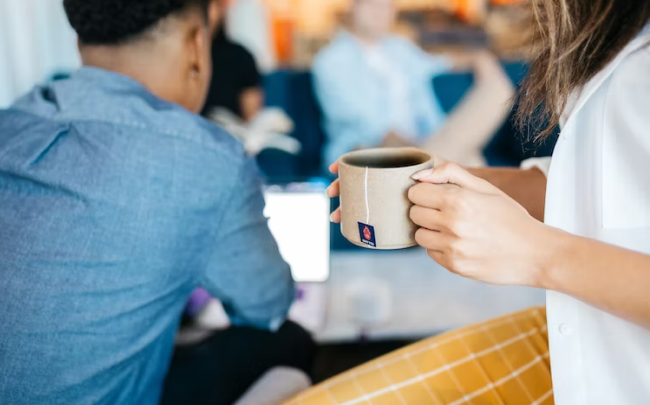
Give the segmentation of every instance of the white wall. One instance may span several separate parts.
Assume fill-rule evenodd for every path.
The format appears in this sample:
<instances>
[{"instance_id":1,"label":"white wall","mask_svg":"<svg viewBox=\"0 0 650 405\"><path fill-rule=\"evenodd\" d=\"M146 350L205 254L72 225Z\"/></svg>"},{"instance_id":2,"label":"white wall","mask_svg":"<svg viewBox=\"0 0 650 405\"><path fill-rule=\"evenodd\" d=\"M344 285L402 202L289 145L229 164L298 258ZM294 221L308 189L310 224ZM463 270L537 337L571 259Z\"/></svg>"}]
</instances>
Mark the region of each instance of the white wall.
<instances>
[{"instance_id":1,"label":"white wall","mask_svg":"<svg viewBox=\"0 0 650 405\"><path fill-rule=\"evenodd\" d=\"M0 108L4 108L36 84L44 82L54 73L74 70L80 63L76 45L76 36L67 21L62 5L62 0L0 0Z\"/></svg>"}]
</instances>

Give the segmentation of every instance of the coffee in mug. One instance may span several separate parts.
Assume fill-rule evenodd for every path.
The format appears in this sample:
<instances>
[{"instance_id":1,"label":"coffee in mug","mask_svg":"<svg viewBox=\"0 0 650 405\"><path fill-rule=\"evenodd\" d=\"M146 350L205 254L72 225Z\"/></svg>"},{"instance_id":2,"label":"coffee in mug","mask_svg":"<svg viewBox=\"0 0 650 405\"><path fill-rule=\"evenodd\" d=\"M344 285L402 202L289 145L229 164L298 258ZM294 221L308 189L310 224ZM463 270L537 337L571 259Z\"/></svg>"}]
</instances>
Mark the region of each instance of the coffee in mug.
<instances>
[{"instance_id":1,"label":"coffee in mug","mask_svg":"<svg viewBox=\"0 0 650 405\"><path fill-rule=\"evenodd\" d=\"M433 168L433 157L425 152L415 148L381 148L356 151L346 154L339 159L340 198L342 219L341 228L343 236L354 244L366 248L386 250L408 248L416 245L415 234L418 228L409 218L409 211L413 204L408 199L408 189L417 183L410 177L422 170Z\"/></svg>"}]
</instances>

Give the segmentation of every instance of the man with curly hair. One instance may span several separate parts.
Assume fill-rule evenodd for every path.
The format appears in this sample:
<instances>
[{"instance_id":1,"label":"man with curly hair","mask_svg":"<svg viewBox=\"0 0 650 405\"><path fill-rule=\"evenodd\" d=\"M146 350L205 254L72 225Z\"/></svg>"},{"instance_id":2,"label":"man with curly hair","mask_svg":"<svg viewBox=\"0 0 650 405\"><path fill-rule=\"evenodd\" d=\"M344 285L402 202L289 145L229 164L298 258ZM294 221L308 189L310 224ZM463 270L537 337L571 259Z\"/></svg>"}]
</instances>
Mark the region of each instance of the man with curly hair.
<instances>
[{"instance_id":1,"label":"man with curly hair","mask_svg":"<svg viewBox=\"0 0 650 405\"><path fill-rule=\"evenodd\" d=\"M35 89L0 114L0 352L0 403L13 405L96 404L154 405L160 403L231 404L262 374L275 365L288 365L308 371L313 345L306 331L284 320L294 297L294 285L288 265L283 261L262 212L264 204L255 164L243 154L242 146L229 135L196 114L202 109L211 75L210 26L218 20L219 7L209 0L64 0L69 21L78 34L83 67L69 78ZM187 297L195 287L202 287L223 302L234 328L217 335L195 351L172 354L179 319Z\"/></svg>"}]
</instances>

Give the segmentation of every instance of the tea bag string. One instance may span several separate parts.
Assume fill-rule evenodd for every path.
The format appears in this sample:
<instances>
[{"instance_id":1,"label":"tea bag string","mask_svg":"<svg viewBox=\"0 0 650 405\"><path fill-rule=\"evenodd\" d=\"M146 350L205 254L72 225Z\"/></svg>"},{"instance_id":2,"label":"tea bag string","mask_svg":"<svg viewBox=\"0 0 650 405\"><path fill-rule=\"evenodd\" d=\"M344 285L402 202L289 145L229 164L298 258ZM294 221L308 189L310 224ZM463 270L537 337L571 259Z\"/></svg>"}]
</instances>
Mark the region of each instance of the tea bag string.
<instances>
[{"instance_id":1,"label":"tea bag string","mask_svg":"<svg viewBox=\"0 0 650 405\"><path fill-rule=\"evenodd\" d=\"M365 196L366 214L367 214L365 223L368 224L370 223L370 210L368 194L368 181L369 167L366 167L365 173L364 190Z\"/></svg>"}]
</instances>

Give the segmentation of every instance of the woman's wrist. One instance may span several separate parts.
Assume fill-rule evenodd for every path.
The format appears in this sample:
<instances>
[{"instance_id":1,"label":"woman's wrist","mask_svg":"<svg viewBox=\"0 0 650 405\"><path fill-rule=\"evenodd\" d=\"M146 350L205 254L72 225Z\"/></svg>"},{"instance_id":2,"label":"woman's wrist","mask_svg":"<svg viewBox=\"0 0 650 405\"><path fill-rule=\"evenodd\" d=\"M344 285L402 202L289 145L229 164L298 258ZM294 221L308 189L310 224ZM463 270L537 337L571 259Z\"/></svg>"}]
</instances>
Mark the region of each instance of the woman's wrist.
<instances>
[{"instance_id":1,"label":"woman's wrist","mask_svg":"<svg viewBox=\"0 0 650 405\"><path fill-rule=\"evenodd\" d=\"M537 244L536 257L533 259L535 271L533 278L533 287L551 290L559 290L561 282L560 276L566 267L567 261L570 260L570 252L576 248L573 247L576 237L568 233L544 224L540 224L539 234L535 243Z\"/></svg>"}]
</instances>

